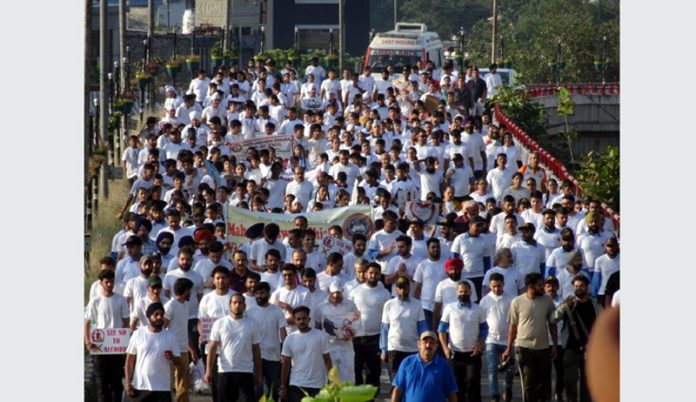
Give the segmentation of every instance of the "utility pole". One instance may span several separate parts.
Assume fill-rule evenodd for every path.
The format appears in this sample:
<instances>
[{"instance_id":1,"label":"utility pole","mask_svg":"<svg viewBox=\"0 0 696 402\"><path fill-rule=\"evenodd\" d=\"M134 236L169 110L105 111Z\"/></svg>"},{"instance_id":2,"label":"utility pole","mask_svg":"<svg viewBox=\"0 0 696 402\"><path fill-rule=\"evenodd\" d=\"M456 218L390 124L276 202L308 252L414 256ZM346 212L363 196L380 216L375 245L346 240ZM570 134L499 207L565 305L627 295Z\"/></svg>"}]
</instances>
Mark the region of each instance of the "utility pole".
<instances>
[{"instance_id":1,"label":"utility pole","mask_svg":"<svg viewBox=\"0 0 696 402\"><path fill-rule=\"evenodd\" d=\"M100 22L99 26L100 30L100 74L99 97L99 112L100 130L101 146L109 148L107 132L108 123L107 80L107 56L108 18L107 20L108 9L107 0L100 0ZM107 176L108 162L106 155L105 155L100 172L100 186L99 190L100 198L104 199L108 198L108 180Z\"/></svg>"},{"instance_id":2,"label":"utility pole","mask_svg":"<svg viewBox=\"0 0 696 402\"><path fill-rule=\"evenodd\" d=\"M148 0L148 30L147 32L150 37L154 37L154 32L155 26L154 17L155 9L154 4L154 0Z\"/></svg>"},{"instance_id":3,"label":"utility pole","mask_svg":"<svg viewBox=\"0 0 696 402\"><path fill-rule=\"evenodd\" d=\"M84 0L85 8L84 12L85 16L84 47L85 52L84 57L84 74L83 91L84 95L83 106L83 117L85 144L84 154L85 156L84 161L85 177L87 177L88 156L91 155L90 149L91 147L91 132L89 108L90 106L90 72L91 68L90 63L91 48L90 44L92 17L92 0ZM86 181L85 186L90 185Z\"/></svg>"},{"instance_id":4,"label":"utility pole","mask_svg":"<svg viewBox=\"0 0 696 402\"><path fill-rule=\"evenodd\" d=\"M397 0L394 0L393 11L394 17L394 29L396 29L397 19Z\"/></svg>"},{"instance_id":5,"label":"utility pole","mask_svg":"<svg viewBox=\"0 0 696 402\"><path fill-rule=\"evenodd\" d=\"M122 60L125 56L126 52L126 13L126 0L119 0L119 56ZM120 87L125 89L126 87L125 74L121 74Z\"/></svg>"},{"instance_id":6,"label":"utility pole","mask_svg":"<svg viewBox=\"0 0 696 402\"><path fill-rule=\"evenodd\" d=\"M491 63L495 63L496 45L497 18L497 7L496 0L493 0L493 13L492 22L491 57Z\"/></svg>"},{"instance_id":7,"label":"utility pole","mask_svg":"<svg viewBox=\"0 0 696 402\"><path fill-rule=\"evenodd\" d=\"M230 50L231 46L230 47L229 41L228 30L232 31L232 16L233 0L227 0L225 25L223 37L224 51Z\"/></svg>"},{"instance_id":8,"label":"utility pole","mask_svg":"<svg viewBox=\"0 0 696 402\"><path fill-rule=\"evenodd\" d=\"M344 0L338 0L338 4L339 10L338 8L339 28L339 69L341 72L344 68L345 39L345 34L344 11Z\"/></svg>"}]
</instances>

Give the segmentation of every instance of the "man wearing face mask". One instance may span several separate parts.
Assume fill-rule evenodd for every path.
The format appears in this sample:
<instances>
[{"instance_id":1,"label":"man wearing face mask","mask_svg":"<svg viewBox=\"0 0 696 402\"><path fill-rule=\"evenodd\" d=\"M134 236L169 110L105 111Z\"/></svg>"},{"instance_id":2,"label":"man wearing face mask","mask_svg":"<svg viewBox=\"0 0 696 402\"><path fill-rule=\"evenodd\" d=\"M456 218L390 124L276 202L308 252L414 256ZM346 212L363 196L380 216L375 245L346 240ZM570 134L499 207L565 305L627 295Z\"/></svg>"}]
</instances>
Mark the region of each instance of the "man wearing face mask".
<instances>
[{"instance_id":1,"label":"man wearing face mask","mask_svg":"<svg viewBox=\"0 0 696 402\"><path fill-rule=\"evenodd\" d=\"M557 272L567 266L571 258L578 252L584 261L584 253L581 248L576 247L574 232L569 228L564 228L561 232L561 246L553 250L546 261L546 272L544 277L551 276L556 276Z\"/></svg>"},{"instance_id":2,"label":"man wearing face mask","mask_svg":"<svg viewBox=\"0 0 696 402\"><path fill-rule=\"evenodd\" d=\"M471 285L471 302L478 302L478 295L475 288L470 280L462 277L463 262L459 259L455 258L451 258L445 262L444 267L447 278L439 282L435 289L433 317L432 321L435 325L439 323L443 307L448 304L453 303L457 301L456 290L458 283L462 280L469 282Z\"/></svg>"},{"instance_id":3,"label":"man wearing face mask","mask_svg":"<svg viewBox=\"0 0 696 402\"><path fill-rule=\"evenodd\" d=\"M568 402L590 401L587 385L585 369L585 357L588 338L593 325L601 311L600 305L589 296L589 281L587 277L578 275L573 281L574 296L568 297L553 313L551 322L556 323L563 320L564 324L561 332L562 344L564 351L563 361L564 367L564 383ZM577 389L578 379L580 383L580 397L578 400Z\"/></svg>"},{"instance_id":4,"label":"man wearing face mask","mask_svg":"<svg viewBox=\"0 0 696 402\"><path fill-rule=\"evenodd\" d=\"M470 296L472 287L468 282L462 281L457 285L457 302L446 305L438 326L439 339L445 356L451 363L452 370L455 375L458 391L457 402L477 402L481 400L480 389L480 375L482 363L481 356L488 331L485 312L479 305L471 303Z\"/></svg>"}]
</instances>

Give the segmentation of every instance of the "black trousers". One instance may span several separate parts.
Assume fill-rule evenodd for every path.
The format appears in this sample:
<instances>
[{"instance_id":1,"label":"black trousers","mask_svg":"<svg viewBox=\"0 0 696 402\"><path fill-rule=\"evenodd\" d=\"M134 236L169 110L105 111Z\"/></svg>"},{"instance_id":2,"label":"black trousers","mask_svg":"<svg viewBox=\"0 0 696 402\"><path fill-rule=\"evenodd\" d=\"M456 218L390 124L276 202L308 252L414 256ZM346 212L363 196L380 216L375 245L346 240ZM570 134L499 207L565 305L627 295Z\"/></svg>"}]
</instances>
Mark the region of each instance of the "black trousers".
<instances>
[{"instance_id":1,"label":"black trousers","mask_svg":"<svg viewBox=\"0 0 696 402\"><path fill-rule=\"evenodd\" d=\"M553 367L555 372L555 376L554 393L562 397L565 386L564 388L565 383L564 378L565 378L564 371L564 350L561 346L557 346L557 353L556 357L553 361Z\"/></svg>"},{"instance_id":2,"label":"black trousers","mask_svg":"<svg viewBox=\"0 0 696 402\"><path fill-rule=\"evenodd\" d=\"M551 382L551 371L550 348L542 349L538 350L525 348L517 346L515 349L521 377L522 387L525 402L537 402L550 400Z\"/></svg>"},{"instance_id":3,"label":"black trousers","mask_svg":"<svg viewBox=\"0 0 696 402\"><path fill-rule=\"evenodd\" d=\"M585 366L585 351L578 351L567 349L564 353L563 361L564 365L564 383L568 402L590 402L590 397L587 385ZM580 390L578 394L578 384Z\"/></svg>"},{"instance_id":4,"label":"black trousers","mask_svg":"<svg viewBox=\"0 0 696 402\"><path fill-rule=\"evenodd\" d=\"M171 391L158 391L140 390L136 390L136 396L130 400L133 402L171 402L172 400Z\"/></svg>"},{"instance_id":5,"label":"black trousers","mask_svg":"<svg viewBox=\"0 0 696 402\"><path fill-rule=\"evenodd\" d=\"M311 397L315 396L319 393L320 389L318 388L312 388L302 387L302 388L295 386L290 386L288 390L288 402L300 402L305 396L305 392Z\"/></svg>"},{"instance_id":6,"label":"black trousers","mask_svg":"<svg viewBox=\"0 0 696 402\"><path fill-rule=\"evenodd\" d=\"M473 357L471 352L454 352L454 356L450 363L458 387L457 398L457 402L481 402L481 372L482 364L481 353Z\"/></svg>"},{"instance_id":7,"label":"black trousers","mask_svg":"<svg viewBox=\"0 0 696 402\"><path fill-rule=\"evenodd\" d=\"M388 352L388 363L390 379L393 380L395 376L402 361L407 357L413 354L418 353L416 352L389 351Z\"/></svg>"},{"instance_id":8,"label":"black trousers","mask_svg":"<svg viewBox=\"0 0 696 402\"><path fill-rule=\"evenodd\" d=\"M478 299L479 303L482 298L482 293L483 275L482 277L468 278L474 285ZM443 308L444 310L444 305Z\"/></svg>"},{"instance_id":9,"label":"black trousers","mask_svg":"<svg viewBox=\"0 0 696 402\"><path fill-rule=\"evenodd\" d=\"M218 373L218 400L221 402L236 402L239 400L240 394L243 395L246 402L255 402L254 381L254 377L252 373L224 372L226 373Z\"/></svg>"},{"instance_id":10,"label":"black trousers","mask_svg":"<svg viewBox=\"0 0 696 402\"><path fill-rule=\"evenodd\" d=\"M99 396L99 402L122 402L123 386L122 381L124 374L125 355L119 354L111 355L94 355L94 365Z\"/></svg>"},{"instance_id":11,"label":"black trousers","mask_svg":"<svg viewBox=\"0 0 696 402\"><path fill-rule=\"evenodd\" d=\"M373 385L379 388L380 384L381 365L379 343L379 335L373 335L353 338L353 343L355 355L354 363L355 373L355 381L356 385L367 384ZM366 368L366 376L363 376L363 369Z\"/></svg>"}]
</instances>

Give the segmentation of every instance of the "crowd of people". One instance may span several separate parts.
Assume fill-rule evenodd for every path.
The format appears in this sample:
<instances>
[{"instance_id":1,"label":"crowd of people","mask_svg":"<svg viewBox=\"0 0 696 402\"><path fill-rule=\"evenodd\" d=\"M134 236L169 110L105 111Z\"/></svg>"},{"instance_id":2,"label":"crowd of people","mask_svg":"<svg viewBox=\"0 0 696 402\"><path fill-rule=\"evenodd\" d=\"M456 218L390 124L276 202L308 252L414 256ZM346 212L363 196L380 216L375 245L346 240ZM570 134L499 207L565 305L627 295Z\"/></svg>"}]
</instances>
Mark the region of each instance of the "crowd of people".
<instances>
[{"instance_id":1,"label":"crowd of people","mask_svg":"<svg viewBox=\"0 0 696 402\"><path fill-rule=\"evenodd\" d=\"M599 200L578 198L572 181L549 178L536 155L516 146L512 134L490 116L489 100L502 82L494 64L485 78L474 65L460 72L450 62L438 69L430 62L404 68L395 79L391 67L376 75L366 66L362 74L322 68L315 58L300 76L289 63L279 71L272 59L244 70L235 67L217 70L211 79L202 69L183 94L168 85L162 115L149 117L144 128L130 136L122 158L131 189L117 217L124 225L113 238L111 255L104 257L85 312L85 346L96 349L91 329L128 328L133 331L125 354L94 354L100 401L120 401L122 392L137 401L170 401L172 388L178 401L189 401L191 369L203 364L203 381L211 386L213 401L257 400L262 394L293 402L318 393L334 366L342 381L379 386L383 362L392 380L392 400L482 401L481 374L484 370L489 380L487 398L507 402L519 391L526 401L588 401L584 363L587 338L601 309L618 303L620 253L613 225L606 220ZM308 220L313 212L356 205L372 206L375 233L347 235L338 221L327 233L350 242L351 253L321 252ZM257 224L247 230L248 244L233 245L228 241L226 208L241 208L273 214L294 214L294 228L284 236L276 223ZM241 156L233 151L234 145L246 140L282 135L293 136L292 155L284 159L272 148L246 148ZM515 372L520 371L521 391L512 390ZM436 210L434 217L421 214L423 210Z\"/></svg>"}]
</instances>

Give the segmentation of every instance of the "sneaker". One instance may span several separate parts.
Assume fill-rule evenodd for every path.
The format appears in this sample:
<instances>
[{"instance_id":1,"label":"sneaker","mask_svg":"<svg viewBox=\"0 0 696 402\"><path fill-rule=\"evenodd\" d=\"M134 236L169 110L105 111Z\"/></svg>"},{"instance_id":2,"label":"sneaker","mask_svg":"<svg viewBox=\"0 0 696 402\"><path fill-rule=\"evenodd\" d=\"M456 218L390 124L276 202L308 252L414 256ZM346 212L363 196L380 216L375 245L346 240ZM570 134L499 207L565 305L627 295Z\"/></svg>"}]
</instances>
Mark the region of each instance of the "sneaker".
<instances>
[{"instance_id":1,"label":"sneaker","mask_svg":"<svg viewBox=\"0 0 696 402\"><path fill-rule=\"evenodd\" d=\"M492 395L491 400L491 402L500 402L500 398L499 395Z\"/></svg>"}]
</instances>

